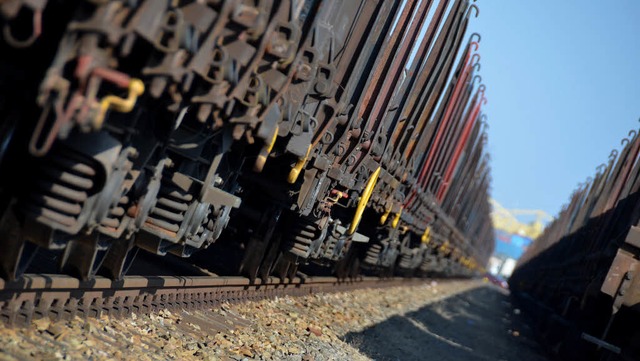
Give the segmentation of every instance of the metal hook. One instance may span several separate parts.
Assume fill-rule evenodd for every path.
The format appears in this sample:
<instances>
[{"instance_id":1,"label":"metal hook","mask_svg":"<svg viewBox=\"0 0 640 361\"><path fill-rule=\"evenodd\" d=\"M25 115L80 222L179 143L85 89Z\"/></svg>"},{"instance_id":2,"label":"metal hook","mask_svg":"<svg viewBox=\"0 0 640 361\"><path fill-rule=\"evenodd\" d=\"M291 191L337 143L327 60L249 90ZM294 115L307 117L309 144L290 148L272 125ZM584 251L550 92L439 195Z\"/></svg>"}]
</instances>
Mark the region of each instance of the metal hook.
<instances>
[{"instance_id":1,"label":"metal hook","mask_svg":"<svg viewBox=\"0 0 640 361\"><path fill-rule=\"evenodd\" d=\"M609 157L610 160L616 159L614 158L617 157L618 153L618 151L614 149L613 149L610 154Z\"/></svg>"},{"instance_id":2,"label":"metal hook","mask_svg":"<svg viewBox=\"0 0 640 361\"><path fill-rule=\"evenodd\" d=\"M637 133L637 131L635 130L630 130L628 134L629 137L633 139L634 138L636 137Z\"/></svg>"},{"instance_id":3,"label":"metal hook","mask_svg":"<svg viewBox=\"0 0 640 361\"><path fill-rule=\"evenodd\" d=\"M599 173L603 173L603 172L606 167L607 166L603 163L601 164L596 167L597 172Z\"/></svg>"},{"instance_id":4,"label":"metal hook","mask_svg":"<svg viewBox=\"0 0 640 361\"><path fill-rule=\"evenodd\" d=\"M479 47L479 44L476 42L470 42L469 47L474 46L475 46L475 49L472 51L478 51Z\"/></svg>"},{"instance_id":5,"label":"metal hook","mask_svg":"<svg viewBox=\"0 0 640 361\"><path fill-rule=\"evenodd\" d=\"M479 72L481 68L481 66L479 62L476 63L472 66L473 70L474 68L476 72Z\"/></svg>"},{"instance_id":6,"label":"metal hook","mask_svg":"<svg viewBox=\"0 0 640 361\"><path fill-rule=\"evenodd\" d=\"M478 89L479 94L480 92L484 94L484 92L486 88L487 87L483 84L481 84Z\"/></svg>"},{"instance_id":7,"label":"metal hook","mask_svg":"<svg viewBox=\"0 0 640 361\"><path fill-rule=\"evenodd\" d=\"M621 145L623 146L627 146L625 145L629 144L629 139L625 138L624 137L621 141Z\"/></svg>"},{"instance_id":8,"label":"metal hook","mask_svg":"<svg viewBox=\"0 0 640 361\"><path fill-rule=\"evenodd\" d=\"M486 119L486 115L484 113L481 117L481 121L480 122L483 127L483 134L486 134L486 132L489 128L490 130L490 125L488 123Z\"/></svg>"},{"instance_id":9,"label":"metal hook","mask_svg":"<svg viewBox=\"0 0 640 361\"><path fill-rule=\"evenodd\" d=\"M480 55L476 53L472 56L471 61L472 66L476 66L474 65L479 62L480 58ZM475 60L477 56L477 59L474 63L474 58Z\"/></svg>"},{"instance_id":10,"label":"metal hook","mask_svg":"<svg viewBox=\"0 0 640 361\"><path fill-rule=\"evenodd\" d=\"M25 48L31 46L40 36L42 32L42 10L37 8L35 9L31 9L33 13L32 16L32 31L30 35L25 39L21 40L16 39L12 33L12 29L10 28L9 24L5 24L2 30L3 35L6 42L13 47L18 48Z\"/></svg>"},{"instance_id":11,"label":"metal hook","mask_svg":"<svg viewBox=\"0 0 640 361\"><path fill-rule=\"evenodd\" d=\"M474 36L477 36L478 38L478 40L476 41L478 44L481 40L481 36L477 32L473 32L475 33L471 34L469 41L471 42L475 42L473 41Z\"/></svg>"},{"instance_id":12,"label":"metal hook","mask_svg":"<svg viewBox=\"0 0 640 361\"><path fill-rule=\"evenodd\" d=\"M465 17L468 18L470 18L469 17L471 10L475 8L476 12L475 17L476 18L478 17L480 12L478 7L474 4L473 4L468 8L467 13Z\"/></svg>"},{"instance_id":13,"label":"metal hook","mask_svg":"<svg viewBox=\"0 0 640 361\"><path fill-rule=\"evenodd\" d=\"M480 75L475 75L473 78L472 82L471 83L472 87L474 86L476 79L478 79L480 84L482 81L482 79Z\"/></svg>"}]
</instances>

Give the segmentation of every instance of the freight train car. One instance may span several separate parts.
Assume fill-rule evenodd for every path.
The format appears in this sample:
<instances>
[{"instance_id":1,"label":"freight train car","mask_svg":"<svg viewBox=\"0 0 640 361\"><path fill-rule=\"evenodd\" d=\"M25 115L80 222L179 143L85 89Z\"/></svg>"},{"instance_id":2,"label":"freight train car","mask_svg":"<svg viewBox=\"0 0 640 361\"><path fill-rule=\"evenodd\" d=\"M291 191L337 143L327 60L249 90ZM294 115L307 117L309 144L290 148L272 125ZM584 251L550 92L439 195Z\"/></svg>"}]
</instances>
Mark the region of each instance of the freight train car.
<instances>
[{"instance_id":1,"label":"freight train car","mask_svg":"<svg viewBox=\"0 0 640 361\"><path fill-rule=\"evenodd\" d=\"M640 321L638 310L640 291L637 279L640 251L640 203L638 199L640 167L640 138L633 129L622 142L622 151L612 151L607 162L598 166L596 175L578 188L558 216L535 241L521 258L509 282L510 287L523 306L535 319L534 324L545 344L562 359L599 360L640 360L640 333L637 326Z\"/></svg>"},{"instance_id":2,"label":"freight train car","mask_svg":"<svg viewBox=\"0 0 640 361\"><path fill-rule=\"evenodd\" d=\"M469 19L478 15L478 8L467 0L340 1L336 0L153 0L113 1L12 0L0 2L0 85L0 271L4 279L14 280L30 270L35 255L46 251L58 262L56 271L88 280L99 274L115 279L123 277L139 250L161 256L194 258L204 268L221 259L233 260L235 271L254 279L276 274L284 279L297 273L299 265L323 265L345 278L363 272L470 276L480 271L491 253L493 234L487 201L490 177L481 110L485 98L479 75L478 35L466 33Z\"/></svg>"}]
</instances>

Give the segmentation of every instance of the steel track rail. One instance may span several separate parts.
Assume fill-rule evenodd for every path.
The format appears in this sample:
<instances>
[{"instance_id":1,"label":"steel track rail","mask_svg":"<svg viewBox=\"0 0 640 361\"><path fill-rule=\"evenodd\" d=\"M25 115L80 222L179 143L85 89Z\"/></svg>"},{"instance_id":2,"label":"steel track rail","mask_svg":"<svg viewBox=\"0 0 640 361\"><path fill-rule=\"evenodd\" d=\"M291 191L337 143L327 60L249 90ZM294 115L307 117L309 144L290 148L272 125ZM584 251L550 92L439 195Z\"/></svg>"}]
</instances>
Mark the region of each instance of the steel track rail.
<instances>
[{"instance_id":1,"label":"steel track rail","mask_svg":"<svg viewBox=\"0 0 640 361\"><path fill-rule=\"evenodd\" d=\"M26 326L34 319L49 317L54 320L72 319L77 316L98 318L102 315L122 317L135 313L151 313L164 309L201 309L213 307L223 302L238 302L278 297L287 295L298 296L321 292L333 292L353 290L358 288L387 287L414 284L427 281L427 279L362 277L345 281L334 277L320 277L296 278L282 282L279 278L271 277L265 282L258 280L252 284L248 278L240 277L200 276L128 276L119 281L98 277L91 281L84 282L72 277L61 275L30 274L15 282L7 282L0 280L0 319L10 326Z\"/></svg>"}]
</instances>

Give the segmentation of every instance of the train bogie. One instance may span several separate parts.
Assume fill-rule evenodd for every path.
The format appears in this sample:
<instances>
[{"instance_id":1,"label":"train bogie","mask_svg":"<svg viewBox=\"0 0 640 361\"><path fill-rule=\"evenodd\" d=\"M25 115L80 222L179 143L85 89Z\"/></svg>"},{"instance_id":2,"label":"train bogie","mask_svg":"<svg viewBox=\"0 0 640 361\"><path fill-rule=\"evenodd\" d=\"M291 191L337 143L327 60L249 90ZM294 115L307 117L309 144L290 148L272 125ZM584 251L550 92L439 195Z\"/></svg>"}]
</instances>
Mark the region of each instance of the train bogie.
<instances>
[{"instance_id":1,"label":"train bogie","mask_svg":"<svg viewBox=\"0 0 640 361\"><path fill-rule=\"evenodd\" d=\"M2 47L8 57L0 65L4 101L0 106L0 206L3 255L0 260L4 279L20 278L36 247L55 252L60 271L88 280L100 273L112 278L121 278L139 249L161 256L169 254L184 258L206 249L223 253L235 248L240 255L235 269L253 279L276 274L284 279L295 275L299 267L312 264L332 267L341 274L354 276L360 264L372 270L402 270L407 273L471 274L479 271L491 252L492 237L487 205L488 179L480 112L485 90L475 82L477 41L463 42L469 18L478 9L466 0L421 1L241 0L211 1L82 1L70 2L13 0L0 5L0 16L5 30ZM17 73L30 74L20 93L13 93ZM37 57L35 64L18 61L26 57Z\"/></svg>"}]
</instances>

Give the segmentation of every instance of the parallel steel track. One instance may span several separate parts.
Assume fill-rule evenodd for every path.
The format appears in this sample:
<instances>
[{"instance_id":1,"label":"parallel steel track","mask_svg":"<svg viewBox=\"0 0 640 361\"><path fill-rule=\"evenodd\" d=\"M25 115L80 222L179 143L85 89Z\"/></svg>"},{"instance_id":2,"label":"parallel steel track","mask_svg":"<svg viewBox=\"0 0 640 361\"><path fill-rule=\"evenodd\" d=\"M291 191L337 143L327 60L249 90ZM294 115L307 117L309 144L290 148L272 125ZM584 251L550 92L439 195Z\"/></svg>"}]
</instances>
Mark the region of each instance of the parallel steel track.
<instances>
[{"instance_id":1,"label":"parallel steel track","mask_svg":"<svg viewBox=\"0 0 640 361\"><path fill-rule=\"evenodd\" d=\"M49 317L55 320L70 319L76 317L99 317L103 315L122 317L135 313L150 313L165 309L193 309L210 308L222 302L236 302L265 299L288 295L297 296L321 292L334 292L351 290L359 288L385 287L423 283L427 279L362 277L345 281L332 277L322 277L296 278L283 282L278 278L273 277L264 282L257 280L253 285L247 277L196 276L128 276L119 281L113 281L106 278L98 277L91 281L83 282L75 278L62 275L41 275L32 274L24 277L21 281L13 282L0 281L0 319L10 326L23 326L38 318Z\"/></svg>"}]
</instances>

